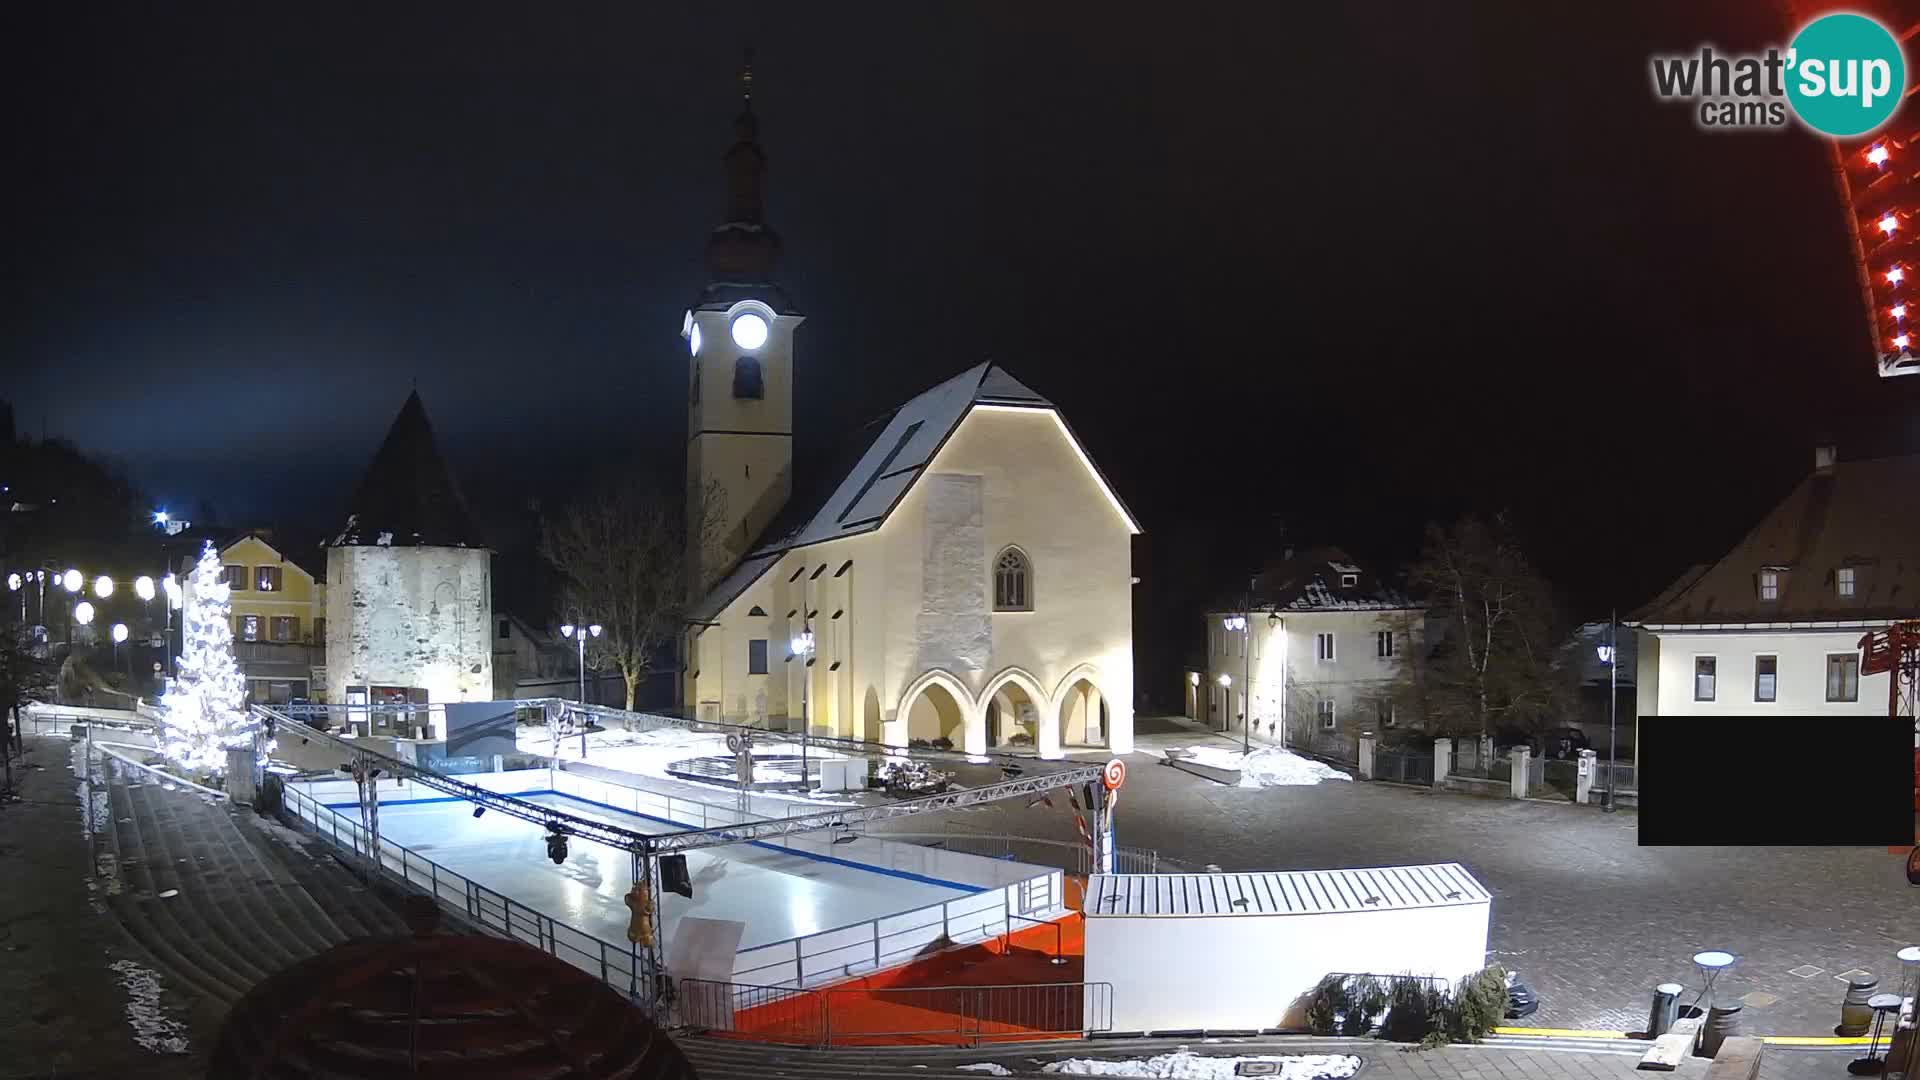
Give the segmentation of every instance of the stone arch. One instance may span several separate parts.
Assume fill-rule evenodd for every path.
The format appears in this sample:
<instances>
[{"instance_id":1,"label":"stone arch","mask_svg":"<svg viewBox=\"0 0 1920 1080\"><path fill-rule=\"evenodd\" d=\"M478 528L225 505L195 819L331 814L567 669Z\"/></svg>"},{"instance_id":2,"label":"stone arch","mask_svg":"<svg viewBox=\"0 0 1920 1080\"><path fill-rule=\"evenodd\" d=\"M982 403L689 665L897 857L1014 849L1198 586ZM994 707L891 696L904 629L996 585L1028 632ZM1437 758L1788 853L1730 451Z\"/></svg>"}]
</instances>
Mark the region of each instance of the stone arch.
<instances>
[{"instance_id":1,"label":"stone arch","mask_svg":"<svg viewBox=\"0 0 1920 1080\"><path fill-rule=\"evenodd\" d=\"M1091 664L1081 664L1072 669L1059 683L1052 698L1051 712L1056 726L1054 736L1062 746L1105 746L1110 742L1113 719L1113 705L1102 685L1099 669Z\"/></svg>"},{"instance_id":2,"label":"stone arch","mask_svg":"<svg viewBox=\"0 0 1920 1080\"><path fill-rule=\"evenodd\" d=\"M915 739L949 738L959 749L977 726L978 711L974 704L974 697L961 680L945 670L933 668L911 682L901 696L896 718L896 738L887 741L896 745L904 745Z\"/></svg>"},{"instance_id":3,"label":"stone arch","mask_svg":"<svg viewBox=\"0 0 1920 1080\"><path fill-rule=\"evenodd\" d=\"M865 694L862 712L862 726L858 737L866 742L879 743L884 739L884 721L878 692L875 687L869 686Z\"/></svg>"},{"instance_id":4,"label":"stone arch","mask_svg":"<svg viewBox=\"0 0 1920 1080\"><path fill-rule=\"evenodd\" d=\"M983 748L1006 746L1015 733L1025 734L1038 746L1052 701L1036 678L1024 668L1009 667L990 678L978 700L983 730ZM1023 705L1031 710L1029 717L1021 715Z\"/></svg>"}]
</instances>

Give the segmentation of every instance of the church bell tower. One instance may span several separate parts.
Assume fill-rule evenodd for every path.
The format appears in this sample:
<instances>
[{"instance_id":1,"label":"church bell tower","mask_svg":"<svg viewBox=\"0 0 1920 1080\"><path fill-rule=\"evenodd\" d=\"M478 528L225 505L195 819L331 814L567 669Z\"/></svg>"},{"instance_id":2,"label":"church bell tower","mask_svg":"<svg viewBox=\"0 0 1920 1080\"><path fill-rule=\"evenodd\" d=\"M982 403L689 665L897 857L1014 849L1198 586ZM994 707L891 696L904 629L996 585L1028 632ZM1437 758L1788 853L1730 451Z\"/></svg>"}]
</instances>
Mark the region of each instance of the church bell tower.
<instances>
[{"instance_id":1,"label":"church bell tower","mask_svg":"<svg viewBox=\"0 0 1920 1080\"><path fill-rule=\"evenodd\" d=\"M709 281L684 319L682 331L689 353L688 524L691 598L699 598L732 563L762 540L761 533L785 505L791 493L793 360L792 335L803 319L774 280L780 252L779 236L766 224L762 194L767 159L758 142L758 120L752 109L751 55L741 74L742 107L734 123L735 141L724 157L727 186L725 217L709 236L706 259Z\"/></svg>"}]
</instances>

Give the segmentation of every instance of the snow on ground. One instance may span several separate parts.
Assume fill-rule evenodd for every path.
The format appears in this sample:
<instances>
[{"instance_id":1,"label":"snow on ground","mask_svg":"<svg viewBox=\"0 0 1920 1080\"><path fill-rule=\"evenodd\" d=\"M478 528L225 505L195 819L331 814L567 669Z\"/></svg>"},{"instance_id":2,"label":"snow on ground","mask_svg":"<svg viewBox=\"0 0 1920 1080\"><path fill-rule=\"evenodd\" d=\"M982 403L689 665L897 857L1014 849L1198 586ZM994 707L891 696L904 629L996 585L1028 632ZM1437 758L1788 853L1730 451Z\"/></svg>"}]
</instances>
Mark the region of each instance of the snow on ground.
<instances>
[{"instance_id":1,"label":"snow on ground","mask_svg":"<svg viewBox=\"0 0 1920 1080\"><path fill-rule=\"evenodd\" d=\"M253 823L269 835L287 846L300 850L311 857L311 853L306 851L307 847L319 838L312 834L304 833L279 823L269 817L256 815L253 819Z\"/></svg>"},{"instance_id":2,"label":"snow on ground","mask_svg":"<svg viewBox=\"0 0 1920 1080\"><path fill-rule=\"evenodd\" d=\"M158 975L129 960L122 959L108 966L119 976L122 986L129 998L125 1012L135 1043L154 1053L185 1054L189 1051L186 1026L167 1016L161 1003L161 987Z\"/></svg>"},{"instance_id":3,"label":"snow on ground","mask_svg":"<svg viewBox=\"0 0 1920 1080\"><path fill-rule=\"evenodd\" d=\"M1283 1080L1339 1080L1356 1075L1361 1059L1351 1055L1272 1055L1206 1058L1183 1049L1173 1053L1157 1055L1144 1059L1109 1060L1076 1058L1050 1063L1041 1069L1046 1074L1154 1078L1172 1078L1176 1080L1231 1080L1236 1077L1239 1064L1245 1062L1269 1062L1278 1064L1280 1070L1274 1074Z\"/></svg>"},{"instance_id":4,"label":"snow on ground","mask_svg":"<svg viewBox=\"0 0 1920 1080\"><path fill-rule=\"evenodd\" d=\"M1241 773L1239 787L1258 788L1281 786L1308 786L1331 780L1351 780L1351 776L1321 763L1276 747L1257 749L1250 756L1220 745L1200 745L1187 747L1181 759L1206 767Z\"/></svg>"},{"instance_id":5,"label":"snow on ground","mask_svg":"<svg viewBox=\"0 0 1920 1080\"><path fill-rule=\"evenodd\" d=\"M999 1077L1009 1076L1013 1075L1010 1070L999 1064L989 1062L960 1065L955 1068L961 1071L977 1072Z\"/></svg>"},{"instance_id":6,"label":"snow on ground","mask_svg":"<svg viewBox=\"0 0 1920 1080\"><path fill-rule=\"evenodd\" d=\"M692 781L669 775L667 766L690 758L714 756L731 757L723 733L702 733L670 726L640 733L611 729L588 734L586 754L583 760L579 734L561 739L557 747L549 729L542 724L520 725L515 746L522 753L571 761L584 760L591 765L670 780L735 796L737 791L734 787ZM855 805L823 796L811 796L795 793L755 790L754 799L774 799L830 806ZM756 779L770 779L780 771L778 766L756 766ZM841 756L815 751L813 756L822 759ZM790 752L784 746L779 752Z\"/></svg>"}]
</instances>

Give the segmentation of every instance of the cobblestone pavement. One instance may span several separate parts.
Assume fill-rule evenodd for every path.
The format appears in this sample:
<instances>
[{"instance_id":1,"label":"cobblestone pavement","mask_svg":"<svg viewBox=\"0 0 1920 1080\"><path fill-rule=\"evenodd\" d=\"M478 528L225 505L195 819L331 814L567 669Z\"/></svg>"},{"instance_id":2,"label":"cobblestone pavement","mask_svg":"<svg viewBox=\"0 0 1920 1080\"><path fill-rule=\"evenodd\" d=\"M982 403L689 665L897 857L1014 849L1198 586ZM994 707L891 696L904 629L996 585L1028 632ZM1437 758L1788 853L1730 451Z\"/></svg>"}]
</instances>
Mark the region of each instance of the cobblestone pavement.
<instances>
[{"instance_id":1,"label":"cobblestone pavement","mask_svg":"<svg viewBox=\"0 0 1920 1080\"><path fill-rule=\"evenodd\" d=\"M1651 987L1671 980L1693 989L1701 983L1688 958L1709 947L1731 951L1741 960L1722 980L1721 1002L1752 994L1743 1010L1748 1033L1831 1036L1846 984L1835 976L1860 968L1876 973L1890 989L1898 980L1897 949L1920 941L1920 891L1905 883L1904 860L1877 848L1639 848L1633 810L1610 815L1565 803L1499 800L1378 783L1335 782L1309 787L1246 789L1224 786L1160 764L1149 752L1134 753L1117 815L1118 842L1232 870L1339 868L1460 861L1493 892L1492 958L1518 969L1542 997L1541 1010L1524 1023L1542 1027L1630 1032L1645 1029ZM1070 812L999 804L953 816L965 828L1072 840L1076 835ZM1143 745L1238 744L1215 736L1182 734L1144 737Z\"/></svg>"}]
</instances>

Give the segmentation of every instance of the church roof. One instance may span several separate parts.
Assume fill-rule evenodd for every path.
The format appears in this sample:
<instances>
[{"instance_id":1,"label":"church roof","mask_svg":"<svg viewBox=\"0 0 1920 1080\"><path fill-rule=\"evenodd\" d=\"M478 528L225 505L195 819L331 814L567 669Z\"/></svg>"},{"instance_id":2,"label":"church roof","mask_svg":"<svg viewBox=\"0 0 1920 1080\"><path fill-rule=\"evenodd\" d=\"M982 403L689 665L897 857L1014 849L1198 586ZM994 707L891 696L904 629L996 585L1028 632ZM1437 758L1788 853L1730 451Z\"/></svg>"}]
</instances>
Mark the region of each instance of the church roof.
<instances>
[{"instance_id":1,"label":"church roof","mask_svg":"<svg viewBox=\"0 0 1920 1080\"><path fill-rule=\"evenodd\" d=\"M410 393L352 498L346 523L328 546L406 546L481 547L466 505L442 457L418 393Z\"/></svg>"},{"instance_id":2,"label":"church roof","mask_svg":"<svg viewBox=\"0 0 1920 1080\"><path fill-rule=\"evenodd\" d=\"M1920 617L1920 498L1920 454L1838 463L1808 475L1724 557L1702 569L1695 567L1630 619L1635 623L1658 626L1709 626L1831 622L1856 623ZM1778 598L1762 601L1758 582L1763 569L1778 573ZM1836 587L1837 570L1852 569L1855 595L1843 598Z\"/></svg>"},{"instance_id":3,"label":"church roof","mask_svg":"<svg viewBox=\"0 0 1920 1080\"><path fill-rule=\"evenodd\" d=\"M840 465L824 475L825 483L803 498L797 494L762 534L760 543L689 612L691 622L710 622L787 551L878 529L975 405L993 405L1054 410L1052 403L998 366L984 362L933 387L860 429L849 441ZM1133 530L1138 530L1135 520L1089 457L1085 460ZM1079 444L1068 428L1069 439Z\"/></svg>"}]
</instances>

